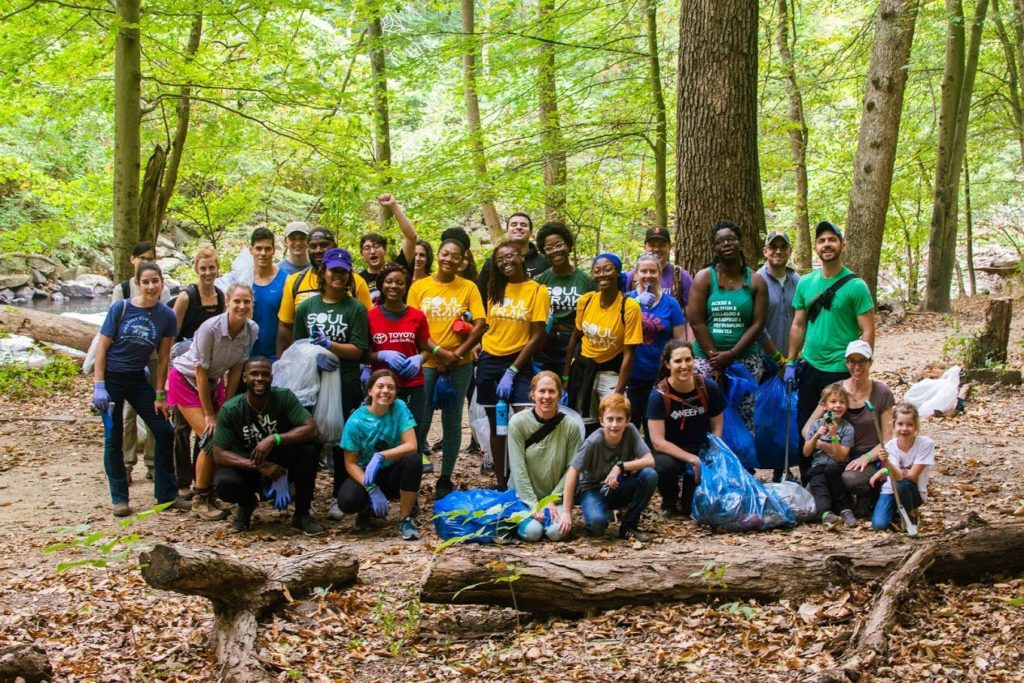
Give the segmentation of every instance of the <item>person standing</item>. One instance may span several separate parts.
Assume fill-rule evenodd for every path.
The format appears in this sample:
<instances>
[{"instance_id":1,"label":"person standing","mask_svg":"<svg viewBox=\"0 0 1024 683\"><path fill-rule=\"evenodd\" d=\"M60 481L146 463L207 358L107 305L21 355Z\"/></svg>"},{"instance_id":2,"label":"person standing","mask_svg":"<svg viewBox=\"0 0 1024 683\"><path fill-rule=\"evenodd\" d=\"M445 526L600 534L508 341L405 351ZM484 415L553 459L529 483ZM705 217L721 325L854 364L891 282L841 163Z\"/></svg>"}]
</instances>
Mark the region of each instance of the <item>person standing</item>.
<instances>
[{"instance_id":1,"label":"person standing","mask_svg":"<svg viewBox=\"0 0 1024 683\"><path fill-rule=\"evenodd\" d=\"M759 341L765 352L777 362L789 357L789 335L794 315L792 303L800 277L793 268L788 265L792 250L791 242L785 232L773 231L767 235L762 252L766 262L758 271L768 288L768 309L763 333Z\"/></svg>"},{"instance_id":2,"label":"person standing","mask_svg":"<svg viewBox=\"0 0 1024 683\"><path fill-rule=\"evenodd\" d=\"M533 226L532 220L527 213L518 212L510 215L507 221L506 232L506 243L510 243L518 249L526 273L527 279L531 279L550 267L548 260L531 241ZM493 266L491 258L483 263L476 282L482 296L486 302L488 293L489 281Z\"/></svg>"},{"instance_id":3,"label":"person standing","mask_svg":"<svg viewBox=\"0 0 1024 683\"><path fill-rule=\"evenodd\" d=\"M368 287L372 304L376 305L380 297L380 290L378 284L378 275L385 264L389 261L387 253L388 239L379 233L371 232L363 235L360 239L360 253L367 267L358 274L365 280ZM417 233L415 228L396 199L391 195L386 193L378 196L377 202L385 211L390 211L398 223L403 235L400 249L394 260L411 272L412 268L408 264L414 263Z\"/></svg>"},{"instance_id":4,"label":"person standing","mask_svg":"<svg viewBox=\"0 0 1024 683\"><path fill-rule=\"evenodd\" d=\"M671 250L670 232L663 227L654 227L646 230L644 245L645 252L657 255L660 271L660 282L662 291L670 293L677 301L685 314L693 281L691 274L683 268L669 262L669 257ZM626 274L626 290L633 289L636 285L637 272L635 269Z\"/></svg>"},{"instance_id":5,"label":"person standing","mask_svg":"<svg viewBox=\"0 0 1024 683\"><path fill-rule=\"evenodd\" d=\"M267 357L272 363L277 360L276 349L276 341L279 323L278 314L287 277L286 271L274 263L275 245L274 235L269 229L261 227L254 230L250 239L250 252L253 258L254 267L253 276L253 320L259 327L259 334L251 355Z\"/></svg>"},{"instance_id":6,"label":"person standing","mask_svg":"<svg viewBox=\"0 0 1024 683\"><path fill-rule=\"evenodd\" d=\"M292 221L286 225L284 232L284 239L285 251L283 259L276 265L288 276L301 272L309 267L310 263L308 256L308 237L310 230L309 224L303 221Z\"/></svg>"},{"instance_id":7,"label":"person standing","mask_svg":"<svg viewBox=\"0 0 1024 683\"><path fill-rule=\"evenodd\" d=\"M796 288L793 301L794 317L790 332L788 360L784 378L791 385L796 383L798 357L803 357L799 383L797 414L798 424L803 426L817 407L821 393L830 384L844 380L850 376L844 355L850 342L860 338L873 348L875 332L872 297L868 285L843 264L842 255L845 245L843 231L826 219L816 226L815 251L822 264L821 268L801 278ZM809 458L801 458L801 475L805 474L810 462Z\"/></svg>"}]
</instances>

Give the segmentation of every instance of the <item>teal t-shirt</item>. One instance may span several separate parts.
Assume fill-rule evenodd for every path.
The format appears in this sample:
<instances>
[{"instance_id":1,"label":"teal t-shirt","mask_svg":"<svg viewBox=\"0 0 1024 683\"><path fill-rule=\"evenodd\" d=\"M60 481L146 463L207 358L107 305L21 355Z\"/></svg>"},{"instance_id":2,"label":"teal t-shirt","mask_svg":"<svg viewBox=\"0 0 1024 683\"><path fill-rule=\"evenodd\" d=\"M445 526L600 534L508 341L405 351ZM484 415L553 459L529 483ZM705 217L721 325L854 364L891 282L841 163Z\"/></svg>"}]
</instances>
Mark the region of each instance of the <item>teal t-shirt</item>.
<instances>
[{"instance_id":1,"label":"teal t-shirt","mask_svg":"<svg viewBox=\"0 0 1024 683\"><path fill-rule=\"evenodd\" d=\"M415 428L416 423L409 408L403 400L397 398L391 408L382 416L374 415L366 405L356 410L346 421L339 446L345 451L350 451L358 454L357 462L361 468L365 468L375 452L393 448L401 444L403 432ZM395 465L397 461L383 461L381 468Z\"/></svg>"},{"instance_id":2,"label":"teal t-shirt","mask_svg":"<svg viewBox=\"0 0 1024 683\"><path fill-rule=\"evenodd\" d=\"M299 303L297 307L293 327L293 336L296 340L310 337L313 331L322 328L325 335L334 342L352 344L364 351L369 350L368 315L365 306L353 296L347 296L341 301L333 303L325 303L319 295L315 295ZM343 387L358 386L360 375L359 361L339 359L339 371Z\"/></svg>"},{"instance_id":3,"label":"teal t-shirt","mask_svg":"<svg viewBox=\"0 0 1024 683\"><path fill-rule=\"evenodd\" d=\"M710 269L711 286L706 305L706 324L712 340L718 351L725 351L733 348L753 321L753 289L751 283L752 270L747 266L744 275L743 286L736 290L726 290L719 287L717 269L713 265ZM708 358L706 353L695 340L693 349L695 358ZM745 358L757 352L757 343L749 345L744 351L741 357Z\"/></svg>"},{"instance_id":4,"label":"teal t-shirt","mask_svg":"<svg viewBox=\"0 0 1024 683\"><path fill-rule=\"evenodd\" d=\"M585 293L597 290L595 282L591 275L578 268L566 276L557 275L550 268L532 278L547 287L550 299L550 310L554 317L554 324L574 327L577 302Z\"/></svg>"},{"instance_id":5,"label":"teal t-shirt","mask_svg":"<svg viewBox=\"0 0 1024 683\"><path fill-rule=\"evenodd\" d=\"M286 388L272 387L268 402L262 411L255 410L247 402L246 394L236 395L223 404L217 415L217 425L214 433L213 444L218 447L245 457L250 457L251 450L264 438L275 433L283 434L303 424L311 418L310 414L299 402L294 393Z\"/></svg>"},{"instance_id":6,"label":"teal t-shirt","mask_svg":"<svg viewBox=\"0 0 1024 683\"><path fill-rule=\"evenodd\" d=\"M869 312L875 307L867 284L858 277L845 283L836 293L830 309L822 309L815 322L808 318L803 353L804 359L816 369L828 372L846 372L845 355L847 345L860 337L861 331L856 317ZM844 266L837 274L830 278L824 278L820 268L801 278L797 285L792 305L795 310L807 310L816 298L839 279L852 272Z\"/></svg>"}]
</instances>

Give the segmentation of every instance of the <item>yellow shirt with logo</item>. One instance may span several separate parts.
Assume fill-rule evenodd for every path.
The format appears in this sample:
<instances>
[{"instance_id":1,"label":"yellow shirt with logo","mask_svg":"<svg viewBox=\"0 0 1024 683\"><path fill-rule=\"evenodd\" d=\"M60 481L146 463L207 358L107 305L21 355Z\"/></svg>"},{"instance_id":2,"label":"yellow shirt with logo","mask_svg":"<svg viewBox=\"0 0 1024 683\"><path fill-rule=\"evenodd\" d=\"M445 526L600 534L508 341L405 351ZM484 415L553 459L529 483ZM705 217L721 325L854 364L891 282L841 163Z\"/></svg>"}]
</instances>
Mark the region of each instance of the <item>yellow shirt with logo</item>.
<instances>
[{"instance_id":1,"label":"yellow shirt with logo","mask_svg":"<svg viewBox=\"0 0 1024 683\"><path fill-rule=\"evenodd\" d=\"M422 311L427 318L431 336L435 343L451 352L464 342L466 336L455 333L452 327L453 322L469 310L472 320L477 320L485 317L483 302L476 284L461 277L455 277L453 281L448 283L437 282L433 276L426 276L414 282L408 294L407 304ZM428 355L424 363L427 367L435 367L439 364L433 355ZM472 362L472 354L466 354L461 364Z\"/></svg>"},{"instance_id":2,"label":"yellow shirt with logo","mask_svg":"<svg viewBox=\"0 0 1024 683\"><path fill-rule=\"evenodd\" d=\"M516 354L528 343L530 336L530 325L534 322L546 323L549 314L550 302L547 288L533 280L527 280L520 283L510 283L506 285L503 302L499 304L490 303L486 319L489 328L482 340L482 349L491 356L504 356Z\"/></svg>"},{"instance_id":3,"label":"yellow shirt with logo","mask_svg":"<svg viewBox=\"0 0 1024 683\"><path fill-rule=\"evenodd\" d=\"M600 292L590 292L583 295L577 303L575 326L582 334L582 342L581 353L583 357L591 359L598 363L603 363L611 360L621 353L626 345L638 345L643 343L640 306L635 299L626 296L624 310L622 306L623 293L619 292L612 304L605 309L600 302Z\"/></svg>"},{"instance_id":4,"label":"yellow shirt with logo","mask_svg":"<svg viewBox=\"0 0 1024 683\"><path fill-rule=\"evenodd\" d=\"M301 302L319 293L319 277L311 267L307 269L289 276L286 280L278 315L279 320L290 327L294 322L296 309ZM353 271L350 276L354 279L355 289L355 298L362 303L369 310L372 306L369 290L366 280ZM298 288L295 287L296 279L300 280Z\"/></svg>"}]
</instances>

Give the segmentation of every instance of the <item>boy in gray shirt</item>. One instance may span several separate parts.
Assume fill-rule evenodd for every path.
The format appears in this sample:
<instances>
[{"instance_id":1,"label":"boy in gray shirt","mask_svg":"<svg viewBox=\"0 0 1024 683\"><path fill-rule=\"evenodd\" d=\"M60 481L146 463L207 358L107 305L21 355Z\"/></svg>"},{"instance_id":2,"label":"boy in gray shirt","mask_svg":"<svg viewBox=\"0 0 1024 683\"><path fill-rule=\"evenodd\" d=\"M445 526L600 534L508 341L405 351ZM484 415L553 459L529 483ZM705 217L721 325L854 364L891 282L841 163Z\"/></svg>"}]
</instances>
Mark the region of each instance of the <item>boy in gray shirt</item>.
<instances>
[{"instance_id":1,"label":"boy in gray shirt","mask_svg":"<svg viewBox=\"0 0 1024 683\"><path fill-rule=\"evenodd\" d=\"M805 430L804 457L812 457L811 466L806 473L806 487L815 498L816 510L826 528L834 527L841 519L848 528L857 524L851 508L852 502L842 478L854 439L854 428L843 418L849 406L849 396L840 381L826 386L821 395L821 403L826 410L821 418L809 420Z\"/></svg>"}]
</instances>

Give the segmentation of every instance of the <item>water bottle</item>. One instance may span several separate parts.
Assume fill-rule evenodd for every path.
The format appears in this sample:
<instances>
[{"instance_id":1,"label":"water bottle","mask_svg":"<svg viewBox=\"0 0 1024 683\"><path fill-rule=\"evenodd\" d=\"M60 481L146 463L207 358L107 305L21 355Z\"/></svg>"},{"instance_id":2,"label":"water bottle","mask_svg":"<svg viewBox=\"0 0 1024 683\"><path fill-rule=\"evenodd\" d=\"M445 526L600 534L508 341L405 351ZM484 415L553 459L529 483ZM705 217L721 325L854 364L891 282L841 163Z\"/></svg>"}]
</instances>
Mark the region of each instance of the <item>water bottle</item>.
<instances>
[{"instance_id":1,"label":"water bottle","mask_svg":"<svg viewBox=\"0 0 1024 683\"><path fill-rule=\"evenodd\" d=\"M497 436L506 436L509 419L509 407L507 402L503 399L499 399L495 408L495 432Z\"/></svg>"}]
</instances>

